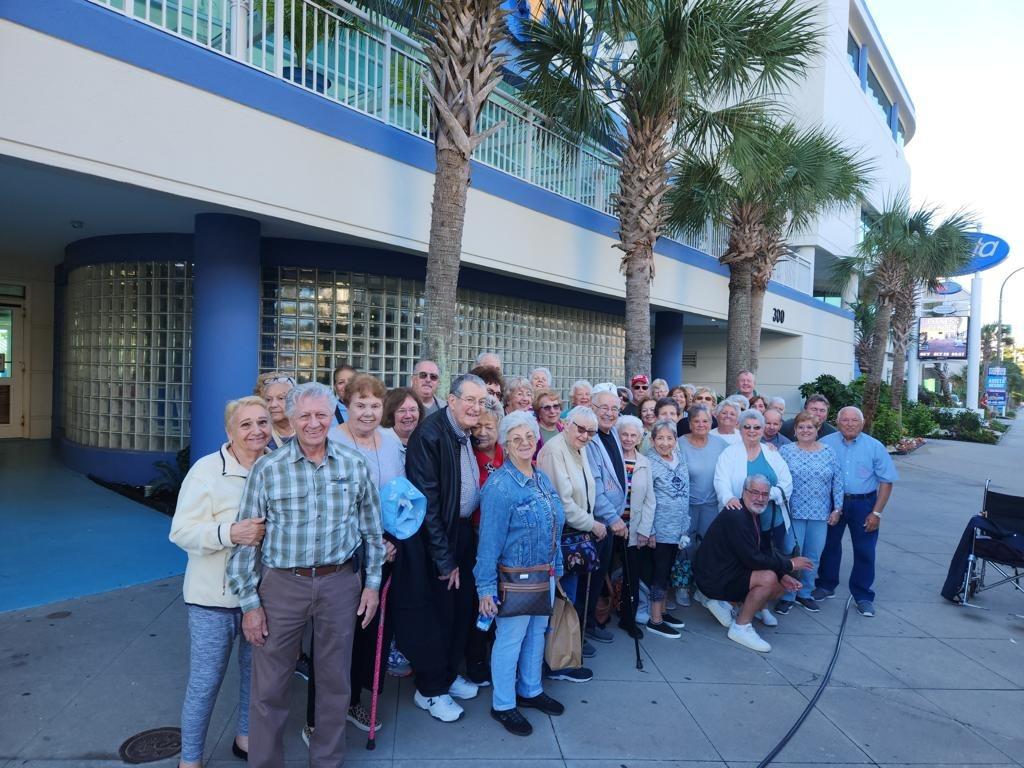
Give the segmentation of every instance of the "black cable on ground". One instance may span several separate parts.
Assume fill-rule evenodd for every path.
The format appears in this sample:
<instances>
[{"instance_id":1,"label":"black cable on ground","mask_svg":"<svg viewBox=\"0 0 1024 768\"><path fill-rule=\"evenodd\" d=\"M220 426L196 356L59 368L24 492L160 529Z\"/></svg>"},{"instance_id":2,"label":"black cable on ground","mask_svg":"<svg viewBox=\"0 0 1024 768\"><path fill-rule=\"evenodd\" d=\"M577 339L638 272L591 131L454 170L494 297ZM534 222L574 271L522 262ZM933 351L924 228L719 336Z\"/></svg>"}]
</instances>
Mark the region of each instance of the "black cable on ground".
<instances>
[{"instance_id":1,"label":"black cable on ground","mask_svg":"<svg viewBox=\"0 0 1024 768\"><path fill-rule=\"evenodd\" d=\"M852 594L847 599L841 624L839 630L834 651L829 664L816 692L791 728L765 758L758 764L758 768L766 768L782 750L796 733L815 706L830 681L831 675L838 660L839 654L844 637L850 607L853 602Z\"/></svg>"}]
</instances>

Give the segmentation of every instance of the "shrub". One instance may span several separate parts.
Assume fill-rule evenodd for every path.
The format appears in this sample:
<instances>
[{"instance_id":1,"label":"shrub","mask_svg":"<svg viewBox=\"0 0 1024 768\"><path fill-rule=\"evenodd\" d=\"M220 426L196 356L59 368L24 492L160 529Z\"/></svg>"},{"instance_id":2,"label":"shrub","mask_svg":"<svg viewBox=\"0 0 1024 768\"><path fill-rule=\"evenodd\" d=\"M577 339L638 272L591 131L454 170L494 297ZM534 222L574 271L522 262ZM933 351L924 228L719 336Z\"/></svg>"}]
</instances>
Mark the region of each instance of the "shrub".
<instances>
[{"instance_id":1,"label":"shrub","mask_svg":"<svg viewBox=\"0 0 1024 768\"><path fill-rule=\"evenodd\" d=\"M1011 419L1015 419L1017 416L1017 411L1014 409L1008 409L1006 412L1006 418Z\"/></svg>"},{"instance_id":2,"label":"shrub","mask_svg":"<svg viewBox=\"0 0 1024 768\"><path fill-rule=\"evenodd\" d=\"M966 409L944 408L930 409L940 428L956 433L980 431L982 427L981 418L974 412Z\"/></svg>"},{"instance_id":3,"label":"shrub","mask_svg":"<svg viewBox=\"0 0 1024 768\"><path fill-rule=\"evenodd\" d=\"M1000 433L1004 433L1009 430L1009 426L998 421L993 419L988 422L988 428Z\"/></svg>"},{"instance_id":4,"label":"shrub","mask_svg":"<svg viewBox=\"0 0 1024 768\"><path fill-rule=\"evenodd\" d=\"M892 408L885 404L880 405L871 429L871 435L887 446L895 444L903 436L899 421L899 416Z\"/></svg>"},{"instance_id":5,"label":"shrub","mask_svg":"<svg viewBox=\"0 0 1024 768\"><path fill-rule=\"evenodd\" d=\"M903 425L908 435L915 437L924 437L929 435L939 427L932 414L932 409L922 403L915 403L904 408L903 419Z\"/></svg>"},{"instance_id":6,"label":"shrub","mask_svg":"<svg viewBox=\"0 0 1024 768\"><path fill-rule=\"evenodd\" d=\"M859 398L855 401L848 387L835 377L828 374L822 374L813 381L802 384L799 388L801 396L805 399L813 394L822 394L829 400L830 406L828 420L834 422L839 409L848 405L859 405Z\"/></svg>"}]
</instances>

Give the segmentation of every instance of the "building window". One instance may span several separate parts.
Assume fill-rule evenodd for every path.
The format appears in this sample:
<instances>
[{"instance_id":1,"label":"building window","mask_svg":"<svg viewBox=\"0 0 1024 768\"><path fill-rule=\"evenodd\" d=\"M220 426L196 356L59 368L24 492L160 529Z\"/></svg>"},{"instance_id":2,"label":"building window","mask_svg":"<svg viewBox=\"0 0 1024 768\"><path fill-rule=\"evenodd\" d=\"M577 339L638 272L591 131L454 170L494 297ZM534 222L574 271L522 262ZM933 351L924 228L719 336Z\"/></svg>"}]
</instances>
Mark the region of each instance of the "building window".
<instances>
[{"instance_id":1,"label":"building window","mask_svg":"<svg viewBox=\"0 0 1024 768\"><path fill-rule=\"evenodd\" d=\"M847 51L848 55L848 59L854 72L859 80L860 74L860 61L861 49L859 44L852 34L848 33L848 46Z\"/></svg>"},{"instance_id":2,"label":"building window","mask_svg":"<svg viewBox=\"0 0 1024 768\"><path fill-rule=\"evenodd\" d=\"M132 262L99 264L76 269L69 273L65 297L65 329L63 345L63 428L67 439L86 446L141 451L178 451L188 443L189 431L192 273L189 263Z\"/></svg>"},{"instance_id":3,"label":"building window","mask_svg":"<svg viewBox=\"0 0 1024 768\"><path fill-rule=\"evenodd\" d=\"M883 88L872 70L869 68L867 79L868 93L877 105L883 116L887 126L889 123L892 106L892 102L888 99Z\"/></svg>"},{"instance_id":4,"label":"building window","mask_svg":"<svg viewBox=\"0 0 1024 768\"><path fill-rule=\"evenodd\" d=\"M405 386L420 353L424 304L422 281L327 270L268 267L263 269L260 356L261 371L280 370L294 374L299 380L329 382L333 367L344 362L381 378L388 387ZM505 376L526 375L532 367L541 365L551 368L557 387L565 391L575 379L583 377L595 381L622 381L625 340L622 317L476 291L459 290L456 310L458 335L453 364L454 371L468 371L481 350L501 353Z\"/></svg>"}]
</instances>

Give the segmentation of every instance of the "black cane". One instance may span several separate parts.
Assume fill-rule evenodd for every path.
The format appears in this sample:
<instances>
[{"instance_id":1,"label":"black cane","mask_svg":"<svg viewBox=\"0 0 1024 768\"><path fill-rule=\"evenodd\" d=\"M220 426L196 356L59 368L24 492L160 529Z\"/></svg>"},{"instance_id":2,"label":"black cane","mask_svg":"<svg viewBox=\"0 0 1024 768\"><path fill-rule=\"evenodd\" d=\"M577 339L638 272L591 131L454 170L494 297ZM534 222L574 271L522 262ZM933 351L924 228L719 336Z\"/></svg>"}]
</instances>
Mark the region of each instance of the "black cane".
<instances>
[{"instance_id":1,"label":"black cane","mask_svg":"<svg viewBox=\"0 0 1024 768\"><path fill-rule=\"evenodd\" d=\"M643 672L643 664L640 649L639 636L639 629L637 625L636 612L636 605L634 604L628 559L628 542L623 539L623 573L624 581L622 593L628 595L631 624L634 630L633 635L636 658L636 669Z\"/></svg>"}]
</instances>

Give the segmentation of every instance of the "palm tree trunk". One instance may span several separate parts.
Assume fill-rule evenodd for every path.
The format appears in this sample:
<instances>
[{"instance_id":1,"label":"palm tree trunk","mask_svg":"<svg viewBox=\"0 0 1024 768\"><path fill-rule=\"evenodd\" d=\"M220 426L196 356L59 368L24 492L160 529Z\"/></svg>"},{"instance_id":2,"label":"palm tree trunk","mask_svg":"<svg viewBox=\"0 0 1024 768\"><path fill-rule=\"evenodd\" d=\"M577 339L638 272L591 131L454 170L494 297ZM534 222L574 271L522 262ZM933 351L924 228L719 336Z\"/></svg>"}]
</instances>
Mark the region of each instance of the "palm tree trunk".
<instances>
[{"instance_id":1,"label":"palm tree trunk","mask_svg":"<svg viewBox=\"0 0 1024 768\"><path fill-rule=\"evenodd\" d=\"M637 374L651 375L650 284L654 276L654 245L662 230L666 213L661 202L668 187L671 114L653 116L635 115L628 121L627 138L620 164L619 192L616 198L615 209L619 222L619 242L616 246L623 252L620 268L626 277L625 373L627 378Z\"/></svg>"},{"instance_id":2,"label":"palm tree trunk","mask_svg":"<svg viewBox=\"0 0 1024 768\"><path fill-rule=\"evenodd\" d=\"M893 315L892 330L894 364L890 381L891 387L891 407L901 414L905 379L904 363L915 318L916 302L916 296L906 296L901 298Z\"/></svg>"},{"instance_id":3,"label":"palm tree trunk","mask_svg":"<svg viewBox=\"0 0 1024 768\"><path fill-rule=\"evenodd\" d=\"M764 304L766 289L762 287L759 280L753 279L750 294L750 325L749 358L748 368L756 374L758 370Z\"/></svg>"},{"instance_id":4,"label":"palm tree trunk","mask_svg":"<svg viewBox=\"0 0 1024 768\"><path fill-rule=\"evenodd\" d=\"M436 156L435 184L433 193L431 225L426 271L422 358L433 359L441 370L442 382L447 382L454 361L451 357L455 350L456 328L456 301L466 203L470 178L470 161L457 151L450 149L437 149Z\"/></svg>"},{"instance_id":5,"label":"palm tree trunk","mask_svg":"<svg viewBox=\"0 0 1024 768\"><path fill-rule=\"evenodd\" d=\"M751 265L746 259L730 263L726 373L726 387L735 382L738 372L750 366L749 348L751 333Z\"/></svg>"},{"instance_id":6,"label":"palm tree trunk","mask_svg":"<svg viewBox=\"0 0 1024 768\"><path fill-rule=\"evenodd\" d=\"M879 298L873 331L872 346L872 358L870 364L870 371L866 378L862 400L862 409L865 420L864 431L869 432L878 410L881 383L887 351L889 334L893 312L891 300Z\"/></svg>"}]
</instances>

